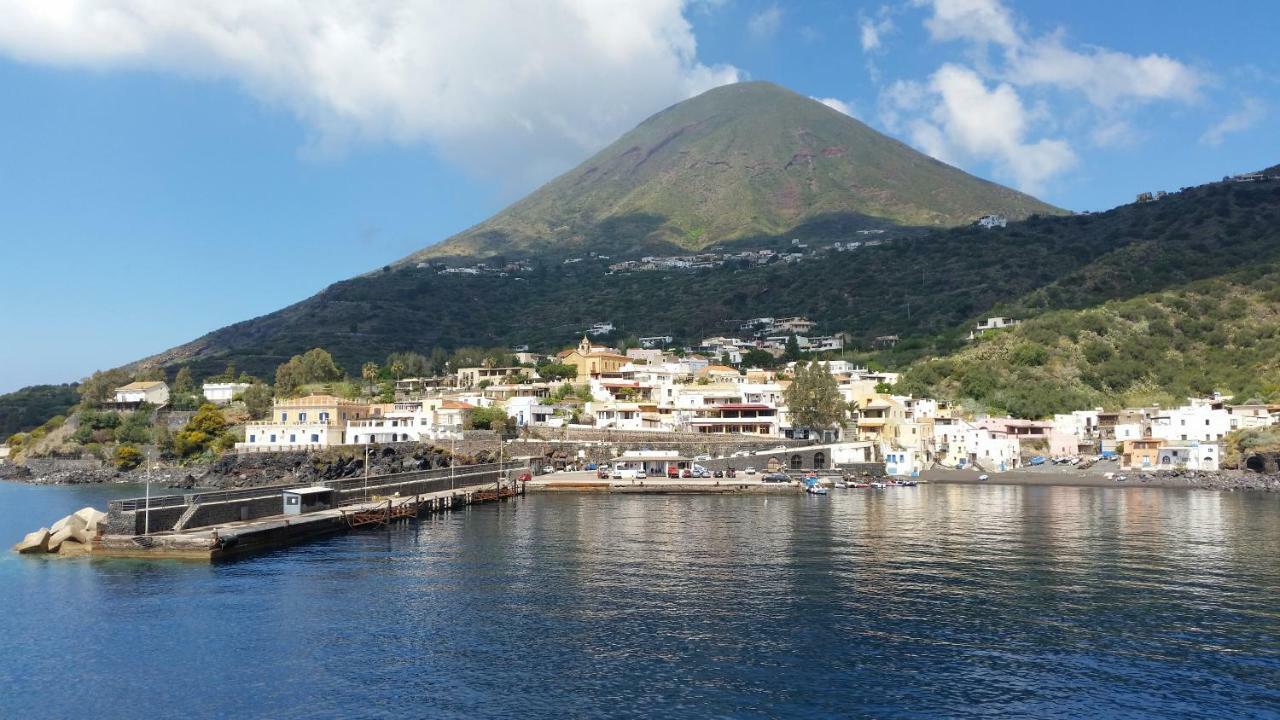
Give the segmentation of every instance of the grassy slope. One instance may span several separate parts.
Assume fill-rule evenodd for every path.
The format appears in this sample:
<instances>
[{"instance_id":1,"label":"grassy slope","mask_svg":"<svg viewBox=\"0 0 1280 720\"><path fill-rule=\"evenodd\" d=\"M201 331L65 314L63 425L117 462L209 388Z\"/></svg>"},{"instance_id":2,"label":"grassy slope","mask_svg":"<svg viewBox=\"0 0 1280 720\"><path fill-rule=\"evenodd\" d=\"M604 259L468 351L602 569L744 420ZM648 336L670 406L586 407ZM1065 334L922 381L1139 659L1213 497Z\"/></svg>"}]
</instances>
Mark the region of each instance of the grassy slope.
<instances>
[{"instance_id":1,"label":"grassy slope","mask_svg":"<svg viewBox=\"0 0 1280 720\"><path fill-rule=\"evenodd\" d=\"M986 212L1002 212L1012 217L1061 212L1031 197L969 175L926 156L822 104L770 83L754 82L721 87L660 112L588 160L487 221L405 260L454 255L498 254L581 247L617 253L702 248L733 239L790 232L816 217L841 215L868 228L891 224L932 227L965 224ZM796 229L810 238L817 227Z\"/></svg>"},{"instance_id":2,"label":"grassy slope","mask_svg":"<svg viewBox=\"0 0 1280 720\"><path fill-rule=\"evenodd\" d=\"M906 375L909 389L955 399L969 398L1031 418L1074 407L1180 401L1188 395L1221 390L1241 398L1280 399L1280 311L1280 183L1218 184L1189 191L1162 202L1128 207L1123 216L1133 239L1096 261L1062 274L1058 280L1002 307L1032 321L944 357L916 363Z\"/></svg>"},{"instance_id":3,"label":"grassy slope","mask_svg":"<svg viewBox=\"0 0 1280 720\"><path fill-rule=\"evenodd\" d=\"M893 333L908 338L885 360L896 364L962 347L963 328L974 318L1008 312L1025 318L1054 309L1088 308L1111 299L1133 298L1280 259L1280 183L1214 185L1182 192L1158 203L1127 206L1099 215L1032 219L1000 231L958 228L798 264L692 273L604 274L602 264L544 265L524 279L451 277L409 267L345 281L282 311L220 330L157 359L168 366L193 361L197 370L217 372L232 358L243 369L265 377L291 355L319 345L328 349L347 368L401 350L429 351L433 347L530 343L548 349L567 345L590 321L611 320L626 334L673 334L687 339L736 329L736 322L756 315L806 314L822 323L821 331L847 331L864 338Z\"/></svg>"}]
</instances>

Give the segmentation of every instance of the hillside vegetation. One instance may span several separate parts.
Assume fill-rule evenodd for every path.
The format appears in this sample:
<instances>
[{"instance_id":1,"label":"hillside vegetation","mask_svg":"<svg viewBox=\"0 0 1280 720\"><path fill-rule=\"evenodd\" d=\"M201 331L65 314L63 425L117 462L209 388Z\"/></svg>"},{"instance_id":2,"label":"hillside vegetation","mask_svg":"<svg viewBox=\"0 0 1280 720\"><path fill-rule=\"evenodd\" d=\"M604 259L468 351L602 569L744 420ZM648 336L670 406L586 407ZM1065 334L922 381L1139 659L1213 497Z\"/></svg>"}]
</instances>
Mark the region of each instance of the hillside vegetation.
<instances>
[{"instance_id":1,"label":"hillside vegetation","mask_svg":"<svg viewBox=\"0 0 1280 720\"><path fill-rule=\"evenodd\" d=\"M978 178L922 154L852 118L811 99L764 81L722 86L661 111L589 159L493 217L441 243L406 258L406 264L433 257L504 255L593 251L610 254L659 253L706 248L717 244L783 234L814 240L857 229L902 226L942 227L968 224L985 213L1002 213L1014 218L1062 212L1024 194Z\"/></svg>"},{"instance_id":2,"label":"hillside vegetation","mask_svg":"<svg viewBox=\"0 0 1280 720\"><path fill-rule=\"evenodd\" d=\"M81 400L74 383L61 385L39 385L26 387L11 393L0 395L0 440L16 433L27 432L37 428L53 417L65 414Z\"/></svg>"},{"instance_id":3,"label":"hillside vegetation","mask_svg":"<svg viewBox=\"0 0 1280 720\"><path fill-rule=\"evenodd\" d=\"M865 343L877 335L896 334L904 338L897 348L874 358L887 367L904 367L914 360L964 349L964 337L973 320L998 313L1027 319L1054 310L1076 309L1183 288L1186 284L1280 261L1280 183L1203 185L1158 201L1087 216L1034 217L1001 230L955 228L797 263L691 272L648 272L606 275L605 262L545 263L516 278L441 275L431 270L401 267L335 284L314 297L264 317L230 326L149 360L166 367L190 363L198 375L214 373L230 361L253 374L266 377L291 356L314 347L326 347L345 368L404 349L429 354L435 348L526 343L548 350L568 346L590 322L610 320L626 335L671 334L693 342L707 334L735 331L738 323L753 316L806 315L820 323L820 332L848 332Z\"/></svg>"},{"instance_id":4,"label":"hillside vegetation","mask_svg":"<svg viewBox=\"0 0 1280 720\"><path fill-rule=\"evenodd\" d=\"M904 374L905 390L955 400L973 399L993 410L1031 418L1095 406L1113 407L1159 403L1167 406L1220 390L1241 402L1251 399L1280 402L1280 265L1272 263L1223 277L1084 310L1049 312L1012 329L989 334L971 346L948 356L918 361Z\"/></svg>"}]
</instances>

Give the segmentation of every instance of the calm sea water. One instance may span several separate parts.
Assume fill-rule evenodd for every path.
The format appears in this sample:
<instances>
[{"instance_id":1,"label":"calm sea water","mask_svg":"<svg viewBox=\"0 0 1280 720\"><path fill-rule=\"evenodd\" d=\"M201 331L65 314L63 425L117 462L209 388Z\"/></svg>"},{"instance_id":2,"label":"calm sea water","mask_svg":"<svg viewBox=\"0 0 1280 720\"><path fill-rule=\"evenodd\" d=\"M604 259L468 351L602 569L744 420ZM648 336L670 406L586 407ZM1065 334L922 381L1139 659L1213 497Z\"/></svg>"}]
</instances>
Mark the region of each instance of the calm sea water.
<instances>
[{"instance_id":1,"label":"calm sea water","mask_svg":"<svg viewBox=\"0 0 1280 720\"><path fill-rule=\"evenodd\" d=\"M828 497L761 497L545 495L428 518L418 524L341 536L227 565L0 557L0 716L126 718L483 717L1280 718L1280 497L1152 489L937 486L837 492ZM80 506L135 492L134 487L46 488L0 483L0 540L7 542Z\"/></svg>"}]
</instances>

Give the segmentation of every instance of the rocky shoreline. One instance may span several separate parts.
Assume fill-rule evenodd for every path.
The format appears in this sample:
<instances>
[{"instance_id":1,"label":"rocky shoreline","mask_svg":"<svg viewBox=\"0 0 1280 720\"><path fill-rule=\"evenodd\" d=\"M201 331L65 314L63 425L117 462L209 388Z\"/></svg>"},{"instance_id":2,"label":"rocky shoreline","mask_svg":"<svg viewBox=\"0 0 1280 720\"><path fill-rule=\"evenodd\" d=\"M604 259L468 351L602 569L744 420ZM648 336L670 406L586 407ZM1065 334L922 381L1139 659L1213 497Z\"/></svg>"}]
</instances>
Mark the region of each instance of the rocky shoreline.
<instances>
[{"instance_id":1,"label":"rocky shoreline","mask_svg":"<svg viewBox=\"0 0 1280 720\"><path fill-rule=\"evenodd\" d=\"M365 469L363 448L354 446L314 452L305 451L224 456L209 464L197 466L162 466L153 468L149 475L151 484L176 489L238 489L285 483L303 483L363 476ZM107 483L142 483L148 481L148 473L140 468L126 473L110 467L73 467L35 471L24 465L8 463L0 466L0 480L52 485ZM369 455L369 475L449 467L449 451L429 445L377 446ZM458 454L458 464L475 464L495 461L491 453L482 451L472 455Z\"/></svg>"}]
</instances>

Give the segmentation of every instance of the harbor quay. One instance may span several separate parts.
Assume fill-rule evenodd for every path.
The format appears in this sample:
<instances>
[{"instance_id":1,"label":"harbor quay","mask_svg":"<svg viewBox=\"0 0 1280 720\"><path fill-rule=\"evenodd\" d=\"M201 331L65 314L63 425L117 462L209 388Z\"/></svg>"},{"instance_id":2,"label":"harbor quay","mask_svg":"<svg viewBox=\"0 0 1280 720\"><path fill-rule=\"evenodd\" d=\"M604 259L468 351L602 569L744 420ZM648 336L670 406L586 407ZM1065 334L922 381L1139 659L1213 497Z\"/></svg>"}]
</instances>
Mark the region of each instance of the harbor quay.
<instances>
[{"instance_id":1,"label":"harbor quay","mask_svg":"<svg viewBox=\"0 0 1280 720\"><path fill-rule=\"evenodd\" d=\"M362 527L384 525L393 521L513 497L521 493L520 477L527 472L527 462L515 461L330 481L309 486L269 486L243 490L125 499L110 502L101 534L92 541L94 555L122 557L219 560L292 545L322 536Z\"/></svg>"}]
</instances>

